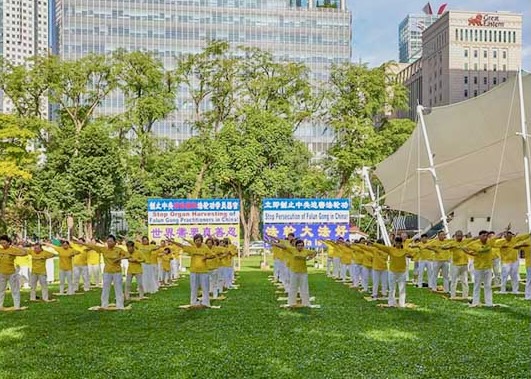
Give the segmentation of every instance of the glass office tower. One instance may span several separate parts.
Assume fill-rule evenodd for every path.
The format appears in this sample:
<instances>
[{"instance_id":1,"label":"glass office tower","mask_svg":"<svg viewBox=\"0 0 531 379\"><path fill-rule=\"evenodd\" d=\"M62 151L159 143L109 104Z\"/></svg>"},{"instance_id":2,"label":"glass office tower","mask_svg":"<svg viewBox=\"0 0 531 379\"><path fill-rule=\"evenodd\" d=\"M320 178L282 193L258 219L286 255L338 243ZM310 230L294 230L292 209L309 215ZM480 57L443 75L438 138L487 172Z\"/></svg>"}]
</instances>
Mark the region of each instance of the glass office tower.
<instances>
[{"instance_id":1,"label":"glass office tower","mask_svg":"<svg viewBox=\"0 0 531 379\"><path fill-rule=\"evenodd\" d=\"M346 9L345 0L56 0L54 30L52 34L56 39L52 45L63 59L77 59L91 52L109 53L118 48L132 50L153 51L163 62L167 68L173 68L177 57L187 54L200 52L208 40L226 40L233 45L255 46L271 52L275 58L281 61L302 62L310 68L314 80L326 80L331 64L351 61L351 13ZM171 138L177 142L185 140L192 135L190 102L182 95L177 98L177 111L153 129L158 135ZM318 155L326 151L333 139L333 134L320 124L304 124L297 132L297 137L307 143L311 151ZM123 106L123 100L119 95L109 98L98 111L107 114L120 112Z\"/></svg>"}]
</instances>

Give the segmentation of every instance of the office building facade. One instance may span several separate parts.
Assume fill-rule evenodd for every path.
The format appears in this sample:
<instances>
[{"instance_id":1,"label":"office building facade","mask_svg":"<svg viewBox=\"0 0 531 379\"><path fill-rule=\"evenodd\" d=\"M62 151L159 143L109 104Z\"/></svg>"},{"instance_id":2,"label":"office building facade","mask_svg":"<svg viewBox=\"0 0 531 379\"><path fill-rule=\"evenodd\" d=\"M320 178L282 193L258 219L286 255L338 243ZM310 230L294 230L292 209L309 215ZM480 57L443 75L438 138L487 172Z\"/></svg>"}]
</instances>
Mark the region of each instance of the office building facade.
<instances>
[{"instance_id":1,"label":"office building facade","mask_svg":"<svg viewBox=\"0 0 531 379\"><path fill-rule=\"evenodd\" d=\"M326 80L331 65L351 61L351 14L346 8L345 0L132 0L56 0L55 11L56 47L62 59L75 60L89 53L109 53L119 48L154 52L168 69L174 68L176 60L181 56L200 52L208 40L225 40L234 46L240 45L258 47L271 52L276 60L302 62L310 68L312 80ZM178 142L188 139L193 133L190 121L192 117L189 101L184 94L179 94L177 101L178 110L165 120L155 125L154 130L157 135L170 138ZM326 152L333 139L333 134L322 125L308 123L300 127L295 134L315 153ZM119 113L123 108L123 100L119 95L106 100L100 109L100 113Z\"/></svg>"},{"instance_id":2,"label":"office building facade","mask_svg":"<svg viewBox=\"0 0 531 379\"><path fill-rule=\"evenodd\" d=\"M48 52L48 0L0 0L0 28L1 32L0 41L0 53L3 59L8 62L15 65L22 65L27 64L28 58L40 55L46 55ZM13 106L10 100L0 92L0 112L5 113L9 113L13 111ZM44 108L48 107L45 103Z\"/></svg>"},{"instance_id":3,"label":"office building facade","mask_svg":"<svg viewBox=\"0 0 531 379\"><path fill-rule=\"evenodd\" d=\"M422 33L437 20L438 15L417 14L408 14L399 25L398 32L399 39L398 43L399 49L399 63L412 63L422 56Z\"/></svg>"}]
</instances>

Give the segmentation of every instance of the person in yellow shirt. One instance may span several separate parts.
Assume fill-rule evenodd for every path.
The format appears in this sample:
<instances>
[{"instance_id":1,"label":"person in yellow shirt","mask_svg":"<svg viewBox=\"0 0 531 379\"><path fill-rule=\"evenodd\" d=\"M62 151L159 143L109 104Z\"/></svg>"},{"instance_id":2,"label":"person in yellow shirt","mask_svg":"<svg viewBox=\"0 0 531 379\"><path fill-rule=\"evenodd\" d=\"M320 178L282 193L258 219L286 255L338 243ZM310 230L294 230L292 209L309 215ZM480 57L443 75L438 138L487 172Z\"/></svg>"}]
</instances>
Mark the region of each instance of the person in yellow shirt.
<instances>
[{"instance_id":1,"label":"person in yellow shirt","mask_svg":"<svg viewBox=\"0 0 531 379\"><path fill-rule=\"evenodd\" d=\"M531 245L530 236L531 235L527 234L527 238L523 239L513 247L517 252L521 250L524 252L525 261L526 269L526 273L525 296L525 300L531 300Z\"/></svg>"},{"instance_id":2,"label":"person in yellow shirt","mask_svg":"<svg viewBox=\"0 0 531 379\"><path fill-rule=\"evenodd\" d=\"M501 285L501 260L500 249L495 243L492 246L493 257L494 255L493 264L493 286L497 286ZM490 231L488 235L488 240L496 240L498 243L498 238L494 231Z\"/></svg>"},{"instance_id":3,"label":"person in yellow shirt","mask_svg":"<svg viewBox=\"0 0 531 379\"><path fill-rule=\"evenodd\" d=\"M26 289L30 288L30 279L31 259L29 254L25 256L20 256L16 257L15 261L15 265L17 270L20 283L20 287L22 287Z\"/></svg>"},{"instance_id":4,"label":"person in yellow shirt","mask_svg":"<svg viewBox=\"0 0 531 379\"><path fill-rule=\"evenodd\" d=\"M501 284L500 293L506 293L507 282L510 275L513 294L519 294L519 277L518 273L519 269L519 261L518 250L514 249L514 246L518 244L522 241L528 239L528 234L522 234L516 237L509 229L505 233L505 237L494 242L494 247L498 249L501 260ZM495 260L492 264L495 265Z\"/></svg>"},{"instance_id":5,"label":"person in yellow shirt","mask_svg":"<svg viewBox=\"0 0 531 379\"><path fill-rule=\"evenodd\" d=\"M16 273L14 262L17 256L25 256L28 254L26 250L18 247L12 246L11 239L6 235L2 235L0 238L0 309L3 309L5 294L8 282L10 287L14 306L15 309L20 309L20 282L17 274Z\"/></svg>"},{"instance_id":6,"label":"person in yellow shirt","mask_svg":"<svg viewBox=\"0 0 531 379\"><path fill-rule=\"evenodd\" d=\"M406 306L406 276L407 266L406 255L413 256L417 253L412 249L408 248L404 248L402 238L396 236L393 242L393 246L387 246L383 244L377 243L374 244L375 247L389 255L389 287L388 306L392 307L396 307L396 288L398 284L399 295L398 307L403 308Z\"/></svg>"},{"instance_id":7,"label":"person in yellow shirt","mask_svg":"<svg viewBox=\"0 0 531 379\"><path fill-rule=\"evenodd\" d=\"M159 257L161 258L162 280L163 285L168 285L170 284L171 270L171 261L173 258L173 254L170 248L169 247L165 247L162 253L159 253Z\"/></svg>"},{"instance_id":8,"label":"person in yellow shirt","mask_svg":"<svg viewBox=\"0 0 531 379\"><path fill-rule=\"evenodd\" d=\"M42 299L45 301L49 301L48 285L47 281L46 266L46 260L53 258L57 255L56 254L43 250L41 244L37 243L30 252L32 263L32 269L30 277L30 301L36 301L36 292L37 284L40 283L42 295Z\"/></svg>"},{"instance_id":9,"label":"person in yellow shirt","mask_svg":"<svg viewBox=\"0 0 531 379\"><path fill-rule=\"evenodd\" d=\"M86 245L86 246L99 252L103 256L104 262L103 285L101 297L101 308L106 309L109 307L109 301L111 285L114 285L114 289L116 301L116 309L124 309L124 300L122 278L121 260L129 258L129 253L118 247L116 243L116 239L114 235L108 235L106 246L90 245Z\"/></svg>"},{"instance_id":10,"label":"person in yellow shirt","mask_svg":"<svg viewBox=\"0 0 531 379\"><path fill-rule=\"evenodd\" d=\"M180 275L180 269L179 258L181 255L182 251L179 247L172 245L167 246L169 247L172 253L172 258L170 262L171 269L170 278L173 282L179 279Z\"/></svg>"},{"instance_id":11,"label":"person in yellow shirt","mask_svg":"<svg viewBox=\"0 0 531 379\"><path fill-rule=\"evenodd\" d=\"M485 306L489 307L493 307L492 288L492 271L494 255L492 251L492 246L488 241L488 231L484 230L479 232L479 239L473 241L465 246L463 250L465 253L474 257L474 279L473 298L471 306L475 307L480 305L480 293L483 284L484 292Z\"/></svg>"},{"instance_id":12,"label":"person in yellow shirt","mask_svg":"<svg viewBox=\"0 0 531 379\"><path fill-rule=\"evenodd\" d=\"M363 252L363 258L361 270L362 282L362 288L363 292L369 292L369 282L372 278L372 274L373 254L374 252L370 246L372 244L369 242L359 244L366 247Z\"/></svg>"},{"instance_id":13,"label":"person in yellow shirt","mask_svg":"<svg viewBox=\"0 0 531 379\"><path fill-rule=\"evenodd\" d=\"M125 290L125 300L129 300L133 278L137 279L136 280L138 293L140 299L144 299L143 278L143 273L142 264L144 261L144 255L140 251L136 249L134 241L128 241L126 245L129 256L128 260L129 262L128 269L126 277Z\"/></svg>"},{"instance_id":14,"label":"person in yellow shirt","mask_svg":"<svg viewBox=\"0 0 531 379\"><path fill-rule=\"evenodd\" d=\"M69 241L63 240L60 247L49 244L44 244L53 250L58 253L59 259L59 278L60 282L59 287L59 293L64 294L65 281L68 285L67 294L69 295L73 295L75 291L74 289L72 272L73 270L73 265L72 260L75 255L80 253L72 248Z\"/></svg>"},{"instance_id":15,"label":"person in yellow shirt","mask_svg":"<svg viewBox=\"0 0 531 379\"><path fill-rule=\"evenodd\" d=\"M349 269L353 259L353 253L352 249L347 246L343 238L338 238L336 242L329 240L322 240L321 242L328 248L329 254L333 254L334 257L337 256L339 257L339 262L340 266L339 273L339 277L343 282L347 282L347 272Z\"/></svg>"},{"instance_id":16,"label":"person in yellow shirt","mask_svg":"<svg viewBox=\"0 0 531 379\"><path fill-rule=\"evenodd\" d=\"M144 262L142 263L143 269L143 284L145 293L149 294L152 293L156 293L158 290L158 284L157 269L158 261L152 266L152 256L153 254L155 259L158 259L158 254L157 250L161 247L155 245L151 245L147 236L143 236L140 245L137 246L137 248L144 256Z\"/></svg>"},{"instance_id":17,"label":"person in yellow shirt","mask_svg":"<svg viewBox=\"0 0 531 379\"><path fill-rule=\"evenodd\" d=\"M468 282L468 257L462 249L472 241L468 240L465 240L463 232L461 230L457 230L454 235L454 239L441 246L442 249L447 250L451 253L452 265L451 264L450 293L450 298L455 300L457 292L457 285L460 280L462 289L462 298L468 298L469 289Z\"/></svg>"},{"instance_id":18,"label":"person in yellow shirt","mask_svg":"<svg viewBox=\"0 0 531 379\"><path fill-rule=\"evenodd\" d=\"M450 293L450 279L449 275L451 254L448 249L440 248L448 243L445 231L442 230L437 233L437 238L429 242L425 247L433 252L431 287L432 291L437 291L438 277L440 272L443 279L443 288L445 293Z\"/></svg>"},{"instance_id":19,"label":"person in yellow shirt","mask_svg":"<svg viewBox=\"0 0 531 379\"><path fill-rule=\"evenodd\" d=\"M229 238L224 238L220 243L220 247L224 248L225 254L220 258L221 262L220 261L222 271L223 283L223 288L227 289L231 289L233 286L234 275L233 262L232 263L233 257L237 255L237 251L236 246L232 244ZM278 254L277 259L278 261Z\"/></svg>"},{"instance_id":20,"label":"person in yellow shirt","mask_svg":"<svg viewBox=\"0 0 531 379\"><path fill-rule=\"evenodd\" d=\"M210 298L209 293L210 285L209 281L210 281L209 271L207 265L207 260L213 258L209 248L203 242L203 236L200 234L195 234L191 245L185 245L172 241L169 242L182 248L183 253L191 256L190 269L190 287L191 291L190 298L190 303L192 306L196 306L200 305L198 298L198 292L200 286L202 293L201 305L204 307L210 307Z\"/></svg>"},{"instance_id":21,"label":"person in yellow shirt","mask_svg":"<svg viewBox=\"0 0 531 379\"><path fill-rule=\"evenodd\" d=\"M94 286L99 287L101 286L101 255L96 251L87 247L87 261L89 276L89 280Z\"/></svg>"},{"instance_id":22,"label":"person in yellow shirt","mask_svg":"<svg viewBox=\"0 0 531 379\"><path fill-rule=\"evenodd\" d=\"M87 293L90 289L90 284L87 259L88 259L87 247L75 243L71 243L73 249L79 253L74 256L72 261L73 265L73 282L74 292L77 292L79 290L80 278L83 277L83 290ZM84 242L84 239L80 239L80 240Z\"/></svg>"},{"instance_id":23,"label":"person in yellow shirt","mask_svg":"<svg viewBox=\"0 0 531 379\"><path fill-rule=\"evenodd\" d=\"M372 278L373 282L372 293L372 297L377 300L378 296L378 289L381 285L381 295L385 297L387 296L388 286L388 261L389 257L388 254L375 247L371 247L373 257L372 262ZM383 240L379 239L377 243L383 244Z\"/></svg>"},{"instance_id":24,"label":"person in yellow shirt","mask_svg":"<svg viewBox=\"0 0 531 379\"><path fill-rule=\"evenodd\" d=\"M316 253L304 248L304 241L299 239L295 241L295 247L288 247L278 242L280 241L275 242L277 246L285 250L289 255L290 264L289 265L291 273L290 274L290 285L288 293L288 307L292 307L296 306L297 294L300 294L302 307L310 307L310 300L307 267L307 260L315 258Z\"/></svg>"},{"instance_id":25,"label":"person in yellow shirt","mask_svg":"<svg viewBox=\"0 0 531 379\"><path fill-rule=\"evenodd\" d=\"M424 288L424 274L426 271L428 285L431 289L433 286L432 282L433 274L433 252L427 248L429 242L427 234L422 234L419 243L413 243L406 247L413 249L418 252L417 253L416 259L418 259L418 275L417 284L418 288Z\"/></svg>"}]
</instances>

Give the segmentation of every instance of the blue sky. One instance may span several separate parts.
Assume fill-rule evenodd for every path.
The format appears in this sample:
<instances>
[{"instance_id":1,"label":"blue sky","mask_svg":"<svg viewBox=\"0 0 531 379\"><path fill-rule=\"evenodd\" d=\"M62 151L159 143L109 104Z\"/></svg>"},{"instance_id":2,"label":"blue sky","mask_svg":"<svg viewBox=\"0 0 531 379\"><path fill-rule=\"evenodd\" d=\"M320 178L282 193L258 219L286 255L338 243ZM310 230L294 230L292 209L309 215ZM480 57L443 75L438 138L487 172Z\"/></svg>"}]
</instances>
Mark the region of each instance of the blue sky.
<instances>
[{"instance_id":1,"label":"blue sky","mask_svg":"<svg viewBox=\"0 0 531 379\"><path fill-rule=\"evenodd\" d=\"M353 61L357 62L361 60L375 66L389 60L398 60L398 24L408 13L422 13L422 9L428 0L347 0L347 6L353 14ZM491 12L496 11L511 11L523 14L523 67L529 71L531 70L531 0L473 0L447 1L439 0L430 2L435 13L440 5L448 1L447 9Z\"/></svg>"}]
</instances>

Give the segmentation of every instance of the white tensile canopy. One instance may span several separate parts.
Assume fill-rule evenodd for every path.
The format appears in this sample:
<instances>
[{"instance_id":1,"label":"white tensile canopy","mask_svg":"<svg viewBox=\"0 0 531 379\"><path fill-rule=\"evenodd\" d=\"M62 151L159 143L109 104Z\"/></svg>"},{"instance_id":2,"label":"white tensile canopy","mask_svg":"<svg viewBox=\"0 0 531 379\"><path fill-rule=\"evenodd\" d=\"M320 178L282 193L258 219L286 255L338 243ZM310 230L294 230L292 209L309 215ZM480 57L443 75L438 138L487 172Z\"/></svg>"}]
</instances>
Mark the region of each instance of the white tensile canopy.
<instances>
[{"instance_id":1,"label":"white tensile canopy","mask_svg":"<svg viewBox=\"0 0 531 379\"><path fill-rule=\"evenodd\" d=\"M480 229L478 220L485 220L490 224L483 227L501 230L511 223L514 230L525 231L527 226L522 137L516 133L521 133L520 103L517 77L513 77L503 84L488 92L470 100L434 109L424 117L446 214L453 213L454 217L449 229L475 230L473 223ZM416 170L420 168L429 168L429 163L421 127L417 126L412 135L395 153L377 166L376 173L385 188L384 203L393 209L417 214L435 224L442 220L432 176L429 172ZM523 75L524 110L531 118L531 75Z\"/></svg>"}]
</instances>

